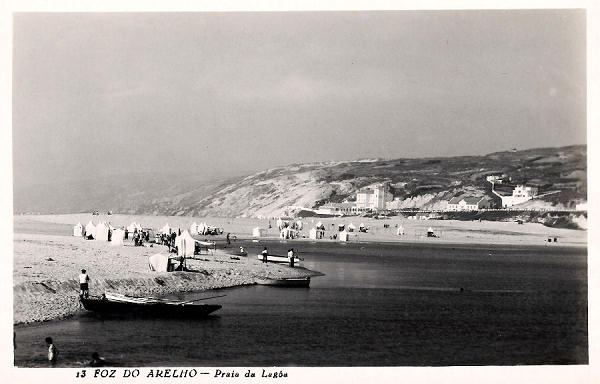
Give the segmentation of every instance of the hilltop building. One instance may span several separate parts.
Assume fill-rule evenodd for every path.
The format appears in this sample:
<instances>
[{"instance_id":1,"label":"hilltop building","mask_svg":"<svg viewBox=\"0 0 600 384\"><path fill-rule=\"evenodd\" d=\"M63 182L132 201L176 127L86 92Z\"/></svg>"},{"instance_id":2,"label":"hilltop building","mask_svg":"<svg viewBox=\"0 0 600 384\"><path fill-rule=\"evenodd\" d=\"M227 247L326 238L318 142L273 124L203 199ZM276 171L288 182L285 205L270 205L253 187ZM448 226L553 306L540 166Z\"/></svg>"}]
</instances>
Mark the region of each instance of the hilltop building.
<instances>
[{"instance_id":1,"label":"hilltop building","mask_svg":"<svg viewBox=\"0 0 600 384\"><path fill-rule=\"evenodd\" d=\"M382 184L377 186L369 188L364 188L360 190L357 194L356 199L356 207L359 209L382 210L386 210L386 202L391 201L391 195L387 190L387 184Z\"/></svg>"},{"instance_id":2,"label":"hilltop building","mask_svg":"<svg viewBox=\"0 0 600 384\"><path fill-rule=\"evenodd\" d=\"M446 210L449 211L474 211L476 210L490 208L490 200L486 197L454 197L448 202Z\"/></svg>"},{"instance_id":3,"label":"hilltop building","mask_svg":"<svg viewBox=\"0 0 600 384\"><path fill-rule=\"evenodd\" d=\"M503 196L499 195L502 201L502 208L507 208L519 204L521 204L534 198L538 193L538 188L536 187L521 185L517 185L513 190L511 196Z\"/></svg>"}]
</instances>

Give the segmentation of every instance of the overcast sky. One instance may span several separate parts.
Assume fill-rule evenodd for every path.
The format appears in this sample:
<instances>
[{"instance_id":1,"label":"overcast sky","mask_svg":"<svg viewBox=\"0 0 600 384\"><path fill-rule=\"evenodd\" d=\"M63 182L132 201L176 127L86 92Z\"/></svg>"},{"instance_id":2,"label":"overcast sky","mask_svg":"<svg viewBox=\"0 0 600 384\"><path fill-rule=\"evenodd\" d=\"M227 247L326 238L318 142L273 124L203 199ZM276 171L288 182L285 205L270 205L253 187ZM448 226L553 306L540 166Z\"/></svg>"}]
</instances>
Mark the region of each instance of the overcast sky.
<instances>
[{"instance_id":1,"label":"overcast sky","mask_svg":"<svg viewBox=\"0 0 600 384\"><path fill-rule=\"evenodd\" d=\"M13 154L15 183L36 181L42 183L63 178L127 172L172 171L211 175L226 175L293 163L378 157L389 158L480 154L509 149L586 143L585 12L577 10L535 11L499 11L238 13L106 14L16 14L14 18L13 111Z\"/></svg>"}]
</instances>

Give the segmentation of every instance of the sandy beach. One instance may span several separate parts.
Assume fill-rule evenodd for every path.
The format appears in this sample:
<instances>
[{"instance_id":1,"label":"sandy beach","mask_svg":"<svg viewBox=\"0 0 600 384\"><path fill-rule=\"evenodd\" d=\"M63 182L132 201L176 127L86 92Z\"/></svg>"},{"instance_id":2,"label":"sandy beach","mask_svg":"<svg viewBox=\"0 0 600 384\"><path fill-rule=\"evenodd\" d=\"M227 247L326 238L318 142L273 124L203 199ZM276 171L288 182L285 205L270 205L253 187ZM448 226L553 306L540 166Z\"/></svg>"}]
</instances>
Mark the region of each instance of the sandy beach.
<instances>
[{"instance_id":1,"label":"sandy beach","mask_svg":"<svg viewBox=\"0 0 600 384\"><path fill-rule=\"evenodd\" d=\"M266 229L266 238L277 239L276 220L244 218L206 218L116 215L96 216L89 214L70 214L72 215L14 216L14 267L13 272L14 324L49 320L69 316L82 310L78 301L78 288L77 275L82 268L86 268L91 278L90 290L93 295L107 291L135 295L161 295L182 292L202 292L212 289L251 284L264 277L279 278L318 275L316 271L279 265L261 263L252 255L235 260L224 250L213 251L188 261L188 267L196 272L151 272L146 258L156 253L167 251L165 246L135 247L130 241L116 248L108 242L89 241L72 235L72 226L80 221L84 225L89 221L109 221L115 226L125 226L135 221L148 228L160 228L166 223L175 228L189 228L190 223L203 221L220 228L238 238L250 238L252 229L257 226ZM587 231L550 228L531 223L519 224L512 222L473 222L399 219L379 220L355 217L330 219L304 219L301 235L308 237L308 232L319 220L327 227L326 239L318 241L329 242L339 224L364 224L370 227L369 233L354 233L349 241L372 242L427 242L564 246L587 246ZM431 226L439 237L429 239L424 235ZM224 235L216 237L207 236L208 240L224 243ZM404 226L405 235L398 236L396 225ZM548 237L557 238L558 243L547 244ZM296 240L289 240L290 244L310 240L301 238ZM384 228L384 223L391 227Z\"/></svg>"}]
</instances>

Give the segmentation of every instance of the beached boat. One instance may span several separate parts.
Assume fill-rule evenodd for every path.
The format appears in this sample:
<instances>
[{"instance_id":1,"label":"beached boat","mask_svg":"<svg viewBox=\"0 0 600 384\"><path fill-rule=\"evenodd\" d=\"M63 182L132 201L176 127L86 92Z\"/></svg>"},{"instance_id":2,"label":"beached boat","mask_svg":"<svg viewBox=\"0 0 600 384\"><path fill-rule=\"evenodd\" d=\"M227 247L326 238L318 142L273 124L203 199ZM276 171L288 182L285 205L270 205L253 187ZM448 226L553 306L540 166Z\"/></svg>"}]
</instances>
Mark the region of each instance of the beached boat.
<instances>
[{"instance_id":1,"label":"beached boat","mask_svg":"<svg viewBox=\"0 0 600 384\"><path fill-rule=\"evenodd\" d=\"M282 287L295 287L293 288L299 287L308 288L310 284L310 277L305 277L303 278L284 278L278 279L262 278L257 280L256 283L260 285L264 285Z\"/></svg>"},{"instance_id":2,"label":"beached boat","mask_svg":"<svg viewBox=\"0 0 600 384\"><path fill-rule=\"evenodd\" d=\"M269 262L284 263L289 264L290 260L287 256L269 255L267 257L267 261ZM294 265L296 266L300 266L302 259L301 259L296 256L295 258L294 256ZM257 255L257 259L262 261L264 259L263 258L262 254L258 254L260 255Z\"/></svg>"},{"instance_id":3,"label":"beached boat","mask_svg":"<svg viewBox=\"0 0 600 384\"><path fill-rule=\"evenodd\" d=\"M165 299L136 297L114 294L108 294L102 297L80 298L81 303L86 310L105 315L134 316L171 317L180 318L184 317L189 318L195 318L204 317L221 308L221 305L211 304L193 304L193 301L174 301Z\"/></svg>"}]
</instances>

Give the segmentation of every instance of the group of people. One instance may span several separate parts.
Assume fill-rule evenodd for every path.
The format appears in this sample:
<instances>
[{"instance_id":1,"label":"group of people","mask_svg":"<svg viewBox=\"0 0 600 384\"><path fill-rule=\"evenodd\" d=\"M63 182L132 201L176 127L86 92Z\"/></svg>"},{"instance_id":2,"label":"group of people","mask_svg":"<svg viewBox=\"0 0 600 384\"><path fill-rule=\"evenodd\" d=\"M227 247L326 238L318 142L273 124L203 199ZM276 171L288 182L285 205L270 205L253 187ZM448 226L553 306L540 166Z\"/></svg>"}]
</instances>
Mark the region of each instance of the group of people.
<instances>
[{"instance_id":1,"label":"group of people","mask_svg":"<svg viewBox=\"0 0 600 384\"><path fill-rule=\"evenodd\" d=\"M58 360L59 353L58 349L54 343L52 337L46 337L45 341L48 348L48 353L47 357L49 362L51 366L55 366ZM86 364L92 367L98 367L105 366L107 363L105 359L101 357L96 351L91 354L91 360Z\"/></svg>"}]
</instances>

